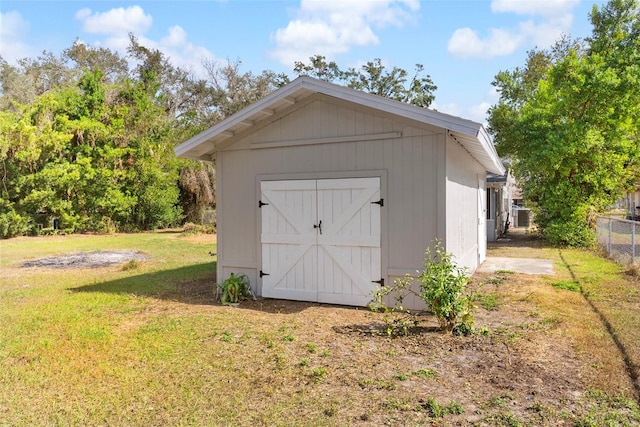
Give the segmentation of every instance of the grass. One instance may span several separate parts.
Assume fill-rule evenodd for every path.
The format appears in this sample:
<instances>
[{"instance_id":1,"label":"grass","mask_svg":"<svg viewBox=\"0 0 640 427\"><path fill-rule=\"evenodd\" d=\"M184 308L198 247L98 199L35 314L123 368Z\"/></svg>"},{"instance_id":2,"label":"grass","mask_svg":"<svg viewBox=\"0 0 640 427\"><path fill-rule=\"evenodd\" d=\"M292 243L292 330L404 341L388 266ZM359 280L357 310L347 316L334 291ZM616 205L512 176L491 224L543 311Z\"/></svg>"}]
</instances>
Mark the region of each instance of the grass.
<instances>
[{"instance_id":1,"label":"grass","mask_svg":"<svg viewBox=\"0 0 640 427\"><path fill-rule=\"evenodd\" d=\"M97 425L137 426L212 425L326 426L353 425L475 425L524 425L638 425L640 417L626 365L610 335L614 334L631 362L639 360L640 324L638 287L617 265L584 251L540 247L527 255L554 259L558 273L554 278L527 277L509 272L501 272L502 283L482 297L492 332L471 337L452 337L428 330L419 335L391 339L382 331L370 332L383 323L380 316L362 309L272 300L242 302L238 308L222 306L213 298L215 260L208 253L216 250L210 235L167 233L102 236L57 236L13 239L0 242L0 426ZM536 367L547 359L545 343L567 342L566 355L590 362L582 370L589 387L568 404L566 400L535 401L544 397L515 389L507 402L492 376L508 369L527 369L530 365L516 363L530 356ZM130 249L144 252L150 257L133 265L81 270L21 269L18 262L36 257L112 249ZM561 282L580 284L580 291L568 292L550 285ZM514 306L521 317L499 318ZM527 378L505 375L517 386ZM611 327L603 327L601 316Z\"/></svg>"}]
</instances>

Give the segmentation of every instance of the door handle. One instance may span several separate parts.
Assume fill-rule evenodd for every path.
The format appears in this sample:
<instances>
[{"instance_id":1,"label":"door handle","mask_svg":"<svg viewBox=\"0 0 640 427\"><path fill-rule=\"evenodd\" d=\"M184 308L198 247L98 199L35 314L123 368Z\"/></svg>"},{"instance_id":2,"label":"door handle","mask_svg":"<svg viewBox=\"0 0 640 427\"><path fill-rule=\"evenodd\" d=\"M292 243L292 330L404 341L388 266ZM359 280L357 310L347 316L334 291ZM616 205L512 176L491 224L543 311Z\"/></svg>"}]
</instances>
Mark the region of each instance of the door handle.
<instances>
[{"instance_id":1,"label":"door handle","mask_svg":"<svg viewBox=\"0 0 640 427\"><path fill-rule=\"evenodd\" d=\"M320 220L318 224L313 226L315 230L316 228L319 229L319 234L322 234L322 229L321 224L322 226L322 220Z\"/></svg>"}]
</instances>

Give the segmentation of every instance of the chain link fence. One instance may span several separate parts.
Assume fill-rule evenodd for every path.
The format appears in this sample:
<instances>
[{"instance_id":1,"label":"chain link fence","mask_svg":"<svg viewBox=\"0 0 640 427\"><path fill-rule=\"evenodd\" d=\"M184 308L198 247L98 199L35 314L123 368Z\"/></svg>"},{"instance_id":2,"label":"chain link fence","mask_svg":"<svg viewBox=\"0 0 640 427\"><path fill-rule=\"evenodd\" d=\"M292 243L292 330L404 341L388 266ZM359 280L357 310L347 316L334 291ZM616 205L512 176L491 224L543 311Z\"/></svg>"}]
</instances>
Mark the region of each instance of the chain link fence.
<instances>
[{"instance_id":1,"label":"chain link fence","mask_svg":"<svg viewBox=\"0 0 640 427\"><path fill-rule=\"evenodd\" d=\"M610 257L624 265L628 265L640 261L640 249L636 246L640 238L637 234L640 230L640 222L609 217L598 216L596 222L596 227L597 239L599 246L606 250Z\"/></svg>"}]
</instances>

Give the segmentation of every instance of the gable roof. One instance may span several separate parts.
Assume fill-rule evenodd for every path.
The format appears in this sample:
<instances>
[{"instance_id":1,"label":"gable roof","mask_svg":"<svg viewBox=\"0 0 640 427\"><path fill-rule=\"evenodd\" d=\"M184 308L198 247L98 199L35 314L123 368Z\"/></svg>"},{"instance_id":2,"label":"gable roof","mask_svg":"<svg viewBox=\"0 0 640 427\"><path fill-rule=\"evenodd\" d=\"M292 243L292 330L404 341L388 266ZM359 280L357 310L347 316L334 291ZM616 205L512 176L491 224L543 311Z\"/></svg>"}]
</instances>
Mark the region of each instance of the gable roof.
<instances>
[{"instance_id":1,"label":"gable roof","mask_svg":"<svg viewBox=\"0 0 640 427\"><path fill-rule=\"evenodd\" d=\"M305 76L301 76L251 105L228 117L215 125L175 147L174 152L181 157L202 160L211 160L212 154L224 147L230 138L249 127L269 123L275 118L296 108L313 95L324 95L360 105L422 123L447 129L449 135L467 150L487 171L502 174L505 170L488 133L482 124L432 110L423 108Z\"/></svg>"}]
</instances>

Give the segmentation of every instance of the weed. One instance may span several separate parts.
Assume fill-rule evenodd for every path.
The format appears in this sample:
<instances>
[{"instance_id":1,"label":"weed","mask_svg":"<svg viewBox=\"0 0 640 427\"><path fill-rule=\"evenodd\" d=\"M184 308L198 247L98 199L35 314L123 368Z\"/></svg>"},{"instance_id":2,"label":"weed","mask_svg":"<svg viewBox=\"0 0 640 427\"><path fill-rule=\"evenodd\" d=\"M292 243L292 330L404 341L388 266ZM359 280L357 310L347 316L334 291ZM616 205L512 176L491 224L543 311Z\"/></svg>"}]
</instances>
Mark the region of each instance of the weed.
<instances>
[{"instance_id":1,"label":"weed","mask_svg":"<svg viewBox=\"0 0 640 427\"><path fill-rule=\"evenodd\" d=\"M490 294L477 293L472 295L472 301L477 303L485 309L491 311L497 309L500 304L500 296L494 293Z\"/></svg>"},{"instance_id":2,"label":"weed","mask_svg":"<svg viewBox=\"0 0 640 427\"><path fill-rule=\"evenodd\" d=\"M364 389L370 388L374 388L378 390L395 390L397 387L392 381L383 379L377 379L367 378L359 380L359 386Z\"/></svg>"},{"instance_id":3,"label":"weed","mask_svg":"<svg viewBox=\"0 0 640 427\"><path fill-rule=\"evenodd\" d=\"M448 405L443 405L439 404L433 397L429 397L425 403L421 403L420 407L428 412L429 416L433 418L441 418L447 415L459 415L464 413L464 409L459 403L451 401Z\"/></svg>"},{"instance_id":4,"label":"weed","mask_svg":"<svg viewBox=\"0 0 640 427\"><path fill-rule=\"evenodd\" d=\"M299 366L304 367L309 365L309 360L305 358L304 358L299 362Z\"/></svg>"},{"instance_id":5,"label":"weed","mask_svg":"<svg viewBox=\"0 0 640 427\"><path fill-rule=\"evenodd\" d=\"M138 261L134 259L130 260L121 267L121 270L124 271L128 271L135 270L139 269L140 265L139 261Z\"/></svg>"},{"instance_id":6,"label":"weed","mask_svg":"<svg viewBox=\"0 0 640 427\"><path fill-rule=\"evenodd\" d=\"M395 383L389 380L380 379L375 382L375 388L378 390L387 390L391 391L397 389L397 387Z\"/></svg>"},{"instance_id":7,"label":"weed","mask_svg":"<svg viewBox=\"0 0 640 427\"><path fill-rule=\"evenodd\" d=\"M321 357L326 357L330 356L330 351L328 349L324 349L320 354Z\"/></svg>"},{"instance_id":8,"label":"weed","mask_svg":"<svg viewBox=\"0 0 640 427\"><path fill-rule=\"evenodd\" d=\"M364 379L360 379L358 383L360 387L364 389L369 387L373 385L374 383L374 379L368 378Z\"/></svg>"},{"instance_id":9,"label":"weed","mask_svg":"<svg viewBox=\"0 0 640 427\"><path fill-rule=\"evenodd\" d=\"M233 342L233 338L232 334L228 331L224 331L221 337L220 338L221 341L230 343Z\"/></svg>"},{"instance_id":10,"label":"weed","mask_svg":"<svg viewBox=\"0 0 640 427\"><path fill-rule=\"evenodd\" d=\"M503 397L501 396L494 396L496 397L492 397L489 401L489 406L492 407L498 407L503 406L505 402Z\"/></svg>"},{"instance_id":11,"label":"weed","mask_svg":"<svg viewBox=\"0 0 640 427\"><path fill-rule=\"evenodd\" d=\"M327 370L323 367L318 367L320 368L316 368L311 371L311 376L314 378L315 382L322 382L325 378L327 374Z\"/></svg>"},{"instance_id":12,"label":"weed","mask_svg":"<svg viewBox=\"0 0 640 427\"><path fill-rule=\"evenodd\" d=\"M317 351L317 345L313 343L308 343L307 342L306 347L309 353L316 353Z\"/></svg>"},{"instance_id":13,"label":"weed","mask_svg":"<svg viewBox=\"0 0 640 427\"><path fill-rule=\"evenodd\" d=\"M385 408L392 410L407 411L412 409L412 402L411 398L405 397L406 398L388 397L384 404Z\"/></svg>"},{"instance_id":14,"label":"weed","mask_svg":"<svg viewBox=\"0 0 640 427\"><path fill-rule=\"evenodd\" d=\"M288 334L283 337L283 340L288 341L290 342L295 341L295 337L291 334Z\"/></svg>"},{"instance_id":15,"label":"weed","mask_svg":"<svg viewBox=\"0 0 640 427\"><path fill-rule=\"evenodd\" d=\"M503 426L508 427L517 427L521 426L521 422L511 413L502 413L490 416L484 419L494 424Z\"/></svg>"},{"instance_id":16,"label":"weed","mask_svg":"<svg viewBox=\"0 0 640 427\"><path fill-rule=\"evenodd\" d=\"M331 417L335 416L338 412L338 406L336 402L331 402L329 406L326 408L325 408L323 412L325 416Z\"/></svg>"},{"instance_id":17,"label":"weed","mask_svg":"<svg viewBox=\"0 0 640 427\"><path fill-rule=\"evenodd\" d=\"M552 286L557 289L561 289L576 292L580 292L581 288L580 284L576 281L568 280L563 280L556 282L552 283Z\"/></svg>"},{"instance_id":18,"label":"weed","mask_svg":"<svg viewBox=\"0 0 640 427\"><path fill-rule=\"evenodd\" d=\"M480 335L487 336L491 334L491 330L488 327L484 326L479 330Z\"/></svg>"},{"instance_id":19,"label":"weed","mask_svg":"<svg viewBox=\"0 0 640 427\"><path fill-rule=\"evenodd\" d=\"M395 376L396 379L400 381L403 381L407 380L408 377L409 376L403 373L397 373Z\"/></svg>"},{"instance_id":20,"label":"weed","mask_svg":"<svg viewBox=\"0 0 640 427\"><path fill-rule=\"evenodd\" d=\"M425 368L423 368L413 372L413 375L421 378L429 380L430 379L436 378L438 374L436 370Z\"/></svg>"},{"instance_id":21,"label":"weed","mask_svg":"<svg viewBox=\"0 0 640 427\"><path fill-rule=\"evenodd\" d=\"M495 271L496 274L501 275L508 274L506 275L511 275L516 274L516 271L512 270L499 269Z\"/></svg>"}]
</instances>

